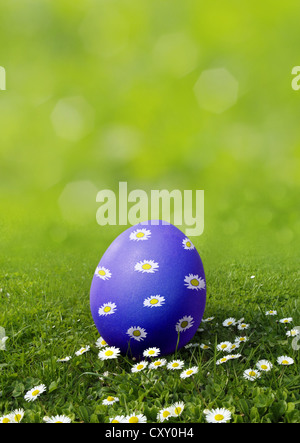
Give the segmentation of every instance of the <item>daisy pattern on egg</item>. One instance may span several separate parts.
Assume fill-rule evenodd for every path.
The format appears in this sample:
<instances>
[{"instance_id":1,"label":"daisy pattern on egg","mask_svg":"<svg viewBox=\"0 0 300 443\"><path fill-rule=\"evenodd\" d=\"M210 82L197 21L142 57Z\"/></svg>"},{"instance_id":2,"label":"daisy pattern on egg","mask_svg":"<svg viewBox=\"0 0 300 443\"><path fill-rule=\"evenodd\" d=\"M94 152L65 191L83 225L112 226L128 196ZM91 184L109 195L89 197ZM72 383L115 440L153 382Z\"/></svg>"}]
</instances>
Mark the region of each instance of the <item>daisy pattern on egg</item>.
<instances>
[{"instance_id":1,"label":"daisy pattern on egg","mask_svg":"<svg viewBox=\"0 0 300 443\"><path fill-rule=\"evenodd\" d=\"M105 303L99 308L98 313L101 316L105 316L110 315L115 313L117 308L116 304L112 302L108 302L106 303Z\"/></svg>"},{"instance_id":2,"label":"daisy pattern on egg","mask_svg":"<svg viewBox=\"0 0 300 443\"><path fill-rule=\"evenodd\" d=\"M151 307L149 308L156 307L160 307L164 304L165 300L166 299L162 296L158 295L154 295L145 299L143 303L144 307Z\"/></svg>"},{"instance_id":3,"label":"daisy pattern on egg","mask_svg":"<svg viewBox=\"0 0 300 443\"><path fill-rule=\"evenodd\" d=\"M102 266L99 266L96 268L95 275L98 277L103 280L107 280L110 279L112 274L111 274L110 270Z\"/></svg>"},{"instance_id":4,"label":"daisy pattern on egg","mask_svg":"<svg viewBox=\"0 0 300 443\"><path fill-rule=\"evenodd\" d=\"M141 261L136 263L134 270L136 271L144 273L153 273L158 270L159 266L160 265L156 262L152 260L143 260Z\"/></svg>"},{"instance_id":5,"label":"daisy pattern on egg","mask_svg":"<svg viewBox=\"0 0 300 443\"><path fill-rule=\"evenodd\" d=\"M137 241L144 241L149 239L151 235L151 231L146 229L138 229L130 233L130 237L129 235L130 240Z\"/></svg>"},{"instance_id":6,"label":"daisy pattern on egg","mask_svg":"<svg viewBox=\"0 0 300 443\"><path fill-rule=\"evenodd\" d=\"M132 338L138 341L142 340L147 337L147 333L144 328L133 326L134 327L130 327L127 331L127 334Z\"/></svg>"},{"instance_id":7,"label":"daisy pattern on egg","mask_svg":"<svg viewBox=\"0 0 300 443\"><path fill-rule=\"evenodd\" d=\"M188 289L194 289L198 290L205 289L205 280L200 277L197 275L190 274L187 276L185 276L184 282Z\"/></svg>"},{"instance_id":8,"label":"daisy pattern on egg","mask_svg":"<svg viewBox=\"0 0 300 443\"><path fill-rule=\"evenodd\" d=\"M178 321L175 327L176 331L179 332L183 332L192 327L194 322L194 320L192 316L184 316Z\"/></svg>"},{"instance_id":9,"label":"daisy pattern on egg","mask_svg":"<svg viewBox=\"0 0 300 443\"><path fill-rule=\"evenodd\" d=\"M183 248L187 250L191 250L195 249L195 247L191 241L186 237L187 238L183 239L182 244Z\"/></svg>"}]
</instances>

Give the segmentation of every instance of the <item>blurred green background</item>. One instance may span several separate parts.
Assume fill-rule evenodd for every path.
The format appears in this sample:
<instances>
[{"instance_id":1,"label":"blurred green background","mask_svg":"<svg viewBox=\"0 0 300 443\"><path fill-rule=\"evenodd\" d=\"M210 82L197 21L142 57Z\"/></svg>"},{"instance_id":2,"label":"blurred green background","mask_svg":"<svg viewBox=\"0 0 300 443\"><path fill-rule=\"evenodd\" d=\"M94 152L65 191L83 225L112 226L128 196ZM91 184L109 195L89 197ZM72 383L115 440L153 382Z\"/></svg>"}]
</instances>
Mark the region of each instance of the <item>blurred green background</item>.
<instances>
[{"instance_id":1,"label":"blurred green background","mask_svg":"<svg viewBox=\"0 0 300 443\"><path fill-rule=\"evenodd\" d=\"M300 64L299 1L241 1L161 0L2 0L0 8L0 65L6 68L7 91L0 91L0 244L2 269L17 270L50 254L60 260L82 260L92 273L105 249L124 226L101 227L96 224L96 193L102 189L117 190L119 181L128 181L128 190L175 189L205 189L205 232L193 240L210 271L224 259L237 261L275 258L279 266L289 260L298 264L300 221L299 189L300 181L300 93L291 88L293 66Z\"/></svg>"}]
</instances>

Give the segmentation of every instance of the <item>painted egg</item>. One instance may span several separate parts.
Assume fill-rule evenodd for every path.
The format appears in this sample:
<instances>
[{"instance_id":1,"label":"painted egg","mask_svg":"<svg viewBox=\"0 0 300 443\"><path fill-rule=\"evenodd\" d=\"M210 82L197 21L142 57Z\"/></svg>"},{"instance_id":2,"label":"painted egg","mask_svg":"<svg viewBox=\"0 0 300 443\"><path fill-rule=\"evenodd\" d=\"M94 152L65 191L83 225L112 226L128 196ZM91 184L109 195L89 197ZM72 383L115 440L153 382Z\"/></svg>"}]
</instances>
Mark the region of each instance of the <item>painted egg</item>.
<instances>
[{"instance_id":1,"label":"painted egg","mask_svg":"<svg viewBox=\"0 0 300 443\"><path fill-rule=\"evenodd\" d=\"M193 338L202 319L206 301L206 283L202 261L193 243L175 226L157 221L149 221L147 225L139 224L129 228L119 235L108 248L102 257L93 277L90 293L90 306L93 319L100 335L111 346L118 347L123 355L130 357L143 358L143 351L151 347L160 348L160 355L167 355L184 346Z\"/></svg>"}]
</instances>

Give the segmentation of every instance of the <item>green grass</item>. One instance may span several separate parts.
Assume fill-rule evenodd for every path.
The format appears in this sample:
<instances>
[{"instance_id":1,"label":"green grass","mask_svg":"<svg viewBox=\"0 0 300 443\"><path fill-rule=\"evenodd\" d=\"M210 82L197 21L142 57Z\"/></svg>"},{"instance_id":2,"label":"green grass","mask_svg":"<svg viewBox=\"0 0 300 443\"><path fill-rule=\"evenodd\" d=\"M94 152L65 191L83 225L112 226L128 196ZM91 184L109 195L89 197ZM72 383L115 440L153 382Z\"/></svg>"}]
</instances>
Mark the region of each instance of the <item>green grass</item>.
<instances>
[{"instance_id":1,"label":"green grass","mask_svg":"<svg viewBox=\"0 0 300 443\"><path fill-rule=\"evenodd\" d=\"M197 332L191 343L208 343L211 349L205 350L195 347L179 350L176 355L167 356L168 362L177 357L185 362L184 368L196 365L200 370L191 378L182 380L179 375L181 371L172 371L163 366L156 371L147 369L137 374L130 373L133 362L122 357L111 361L100 361L95 343L99 335L93 323L89 309L89 288L91 277L89 259L83 261L72 253L61 256L54 252L23 261L22 271L15 272L11 262L0 274L1 302L0 325L4 327L9 338L6 343L6 351L0 351L0 416L18 408L25 409L24 422L42 422L44 416L64 414L70 417L73 422L108 422L110 417L127 414L133 411L144 414L149 422L155 422L159 410L178 401L184 401L185 407L181 416L168 421L191 423L205 421L204 410L220 407L227 407L232 413L231 422L300 422L300 400L299 351L293 350L286 331L299 324L299 299L297 295L299 272L296 266L286 265L284 270L273 262L263 260L254 264L249 257L235 263L224 260L217 268L209 265L206 269L208 292L207 305L204 317L214 316L214 321L200 324L204 332ZM239 347L240 358L216 366L216 361L224 355L215 348L217 344L225 340L232 341L244 332L249 339ZM261 358L273 362L273 369L254 382L243 379L243 371L254 366ZM243 318L251 325L245 332L238 331L236 326L225 328L221 323L228 317ZM48 389L36 401L29 403L24 400L25 393L34 386L43 383ZM288 355L294 359L294 365L283 367L275 362L280 355ZM110 406L102 406L102 400L110 395L118 396L120 401ZM80 356L75 355L75 351L90 344L90 351ZM278 320L284 317L293 317L293 324L282 325ZM278 313L277 317L266 317L265 310L276 309ZM56 362L67 355L73 356L69 362Z\"/></svg>"}]
</instances>

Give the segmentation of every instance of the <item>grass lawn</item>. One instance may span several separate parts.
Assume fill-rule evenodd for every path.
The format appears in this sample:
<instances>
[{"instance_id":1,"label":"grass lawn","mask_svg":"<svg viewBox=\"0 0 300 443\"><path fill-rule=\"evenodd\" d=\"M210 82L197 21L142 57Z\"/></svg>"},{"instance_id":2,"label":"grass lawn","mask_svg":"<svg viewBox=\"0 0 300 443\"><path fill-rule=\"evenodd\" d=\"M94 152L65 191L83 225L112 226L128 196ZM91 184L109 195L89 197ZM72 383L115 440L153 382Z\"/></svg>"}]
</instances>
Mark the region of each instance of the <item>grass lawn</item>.
<instances>
[{"instance_id":1,"label":"grass lawn","mask_svg":"<svg viewBox=\"0 0 300 443\"><path fill-rule=\"evenodd\" d=\"M299 352L291 346L293 338L286 336L287 331L300 324L298 291L299 271L293 260L285 260L284 267L274 261L244 256L235 261L224 259L215 267L211 256L204 251L207 281L207 303L204 319L192 341L192 346L181 349L175 354L164 357L168 363L176 359L185 363L181 370L169 369L165 366L155 369L148 367L134 374L131 369L136 362L120 356L115 360L99 360L96 342L99 336L89 311L89 289L94 266L97 262L94 252L83 258L70 251L63 254L50 250L46 253L7 260L6 264L2 263L0 274L1 301L0 324L6 331L6 350L0 350L0 411L3 416L21 407L25 412L22 422L43 422L44 416L66 415L74 422L108 422L112 417L143 413L148 422L157 422L158 411L182 401L185 407L179 417L169 417L168 422L181 422L190 423L206 421L205 409L227 408L231 413L230 422L300 422L300 397ZM259 360L267 360L273 365L269 372L261 371L259 378L251 380L244 378L244 371L251 369L256 373ZM46 391L30 403L23 398L26 392L41 384L46 385ZM246 337L247 341L240 343L238 348L228 353L218 349L218 345L227 341L234 343L237 337ZM230 317L247 325L245 330L238 329L240 323L224 327L223 322ZM198 372L187 378L180 378L181 371L197 366ZM285 366L278 363L277 358L285 355L293 359L293 364ZM109 405L101 403L109 397L118 397L119 401ZM221 359L232 354L241 355L221 363ZM80 355L75 354L84 346L90 349ZM268 310L276 310L278 315L265 315ZM284 324L279 320L291 317L291 322ZM57 361L68 356L73 357L68 361Z\"/></svg>"}]
</instances>

